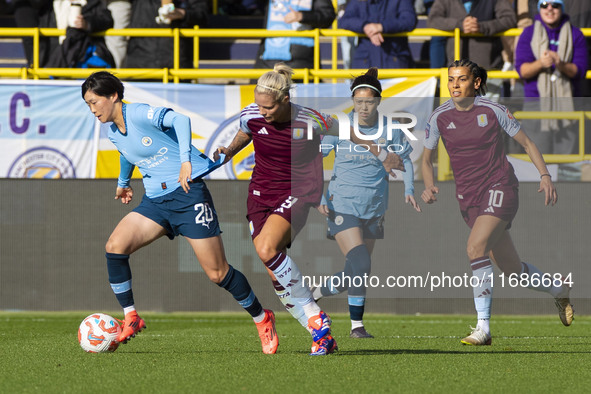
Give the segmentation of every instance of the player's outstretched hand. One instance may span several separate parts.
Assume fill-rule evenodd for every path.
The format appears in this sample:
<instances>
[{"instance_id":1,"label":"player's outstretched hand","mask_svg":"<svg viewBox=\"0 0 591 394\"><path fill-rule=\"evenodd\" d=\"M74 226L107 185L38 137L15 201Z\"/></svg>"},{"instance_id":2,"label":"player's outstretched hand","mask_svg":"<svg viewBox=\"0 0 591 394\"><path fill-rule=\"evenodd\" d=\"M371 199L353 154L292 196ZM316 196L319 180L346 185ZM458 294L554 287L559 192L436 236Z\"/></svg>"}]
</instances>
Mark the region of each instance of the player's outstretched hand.
<instances>
[{"instance_id":1,"label":"player's outstretched hand","mask_svg":"<svg viewBox=\"0 0 591 394\"><path fill-rule=\"evenodd\" d=\"M385 169L388 174L393 174L392 170L399 170L404 172L405 170L404 165L402 159L398 154L394 153L388 153L385 160L382 163Z\"/></svg>"},{"instance_id":2,"label":"player's outstretched hand","mask_svg":"<svg viewBox=\"0 0 591 394\"><path fill-rule=\"evenodd\" d=\"M225 158L222 164L223 164L227 163L230 159L231 157L229 156L227 147L219 147L214 151L213 156L213 160L215 161L219 160L220 156L220 154L224 154L225 156Z\"/></svg>"},{"instance_id":3,"label":"player's outstretched hand","mask_svg":"<svg viewBox=\"0 0 591 394\"><path fill-rule=\"evenodd\" d=\"M428 204L432 204L433 202L437 201L436 194L440 193L438 187L434 186L431 186L427 188L422 192L421 197L424 202Z\"/></svg>"},{"instance_id":4,"label":"player's outstretched hand","mask_svg":"<svg viewBox=\"0 0 591 394\"><path fill-rule=\"evenodd\" d=\"M550 204L553 206L557 203L557 191L550 177L548 176L543 176L540 182L540 186L537 192L544 192L545 196L545 204L546 206Z\"/></svg>"},{"instance_id":5,"label":"player's outstretched hand","mask_svg":"<svg viewBox=\"0 0 591 394\"><path fill-rule=\"evenodd\" d=\"M131 187L124 187L126 188L117 187L116 191L115 200L120 199L123 204L129 204L129 202L131 202L133 195L133 191Z\"/></svg>"},{"instance_id":6,"label":"player's outstretched hand","mask_svg":"<svg viewBox=\"0 0 591 394\"><path fill-rule=\"evenodd\" d=\"M421 208L420 207L416 201L413 195L406 195L405 200L406 203L410 203L413 208L418 212L421 212Z\"/></svg>"},{"instance_id":7,"label":"player's outstretched hand","mask_svg":"<svg viewBox=\"0 0 591 394\"><path fill-rule=\"evenodd\" d=\"M181 169L180 169L178 181L185 192L187 194L190 189L189 183L193 181L191 176L192 170L192 166L190 161L186 161L181 164Z\"/></svg>"}]
</instances>

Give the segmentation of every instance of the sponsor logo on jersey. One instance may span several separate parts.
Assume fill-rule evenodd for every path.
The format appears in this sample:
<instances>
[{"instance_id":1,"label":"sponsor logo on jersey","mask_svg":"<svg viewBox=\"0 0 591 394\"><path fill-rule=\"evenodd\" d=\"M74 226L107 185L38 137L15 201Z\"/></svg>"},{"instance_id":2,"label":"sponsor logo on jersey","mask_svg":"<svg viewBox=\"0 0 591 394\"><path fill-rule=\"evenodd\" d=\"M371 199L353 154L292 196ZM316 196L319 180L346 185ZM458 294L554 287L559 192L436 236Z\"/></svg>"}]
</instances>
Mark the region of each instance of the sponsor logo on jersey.
<instances>
[{"instance_id":1,"label":"sponsor logo on jersey","mask_svg":"<svg viewBox=\"0 0 591 394\"><path fill-rule=\"evenodd\" d=\"M305 131L304 128L293 128L292 133L292 138L296 140L303 139L305 135Z\"/></svg>"},{"instance_id":2,"label":"sponsor logo on jersey","mask_svg":"<svg viewBox=\"0 0 591 394\"><path fill-rule=\"evenodd\" d=\"M464 200L462 199L464 199L463 195L459 194L457 195L458 199Z\"/></svg>"},{"instance_id":3,"label":"sponsor logo on jersey","mask_svg":"<svg viewBox=\"0 0 591 394\"><path fill-rule=\"evenodd\" d=\"M70 159L63 153L53 148L47 147L37 147L24 152L16 159L10 167L7 176L9 178L25 178L48 179L76 178L75 168Z\"/></svg>"},{"instance_id":4,"label":"sponsor logo on jersey","mask_svg":"<svg viewBox=\"0 0 591 394\"><path fill-rule=\"evenodd\" d=\"M428 139L429 138L430 130L430 123L427 123L425 131L425 139Z\"/></svg>"},{"instance_id":5,"label":"sponsor logo on jersey","mask_svg":"<svg viewBox=\"0 0 591 394\"><path fill-rule=\"evenodd\" d=\"M260 191L256 190L253 190L253 195L258 196L262 195L261 194Z\"/></svg>"},{"instance_id":6,"label":"sponsor logo on jersey","mask_svg":"<svg viewBox=\"0 0 591 394\"><path fill-rule=\"evenodd\" d=\"M481 115L477 115L477 120L479 128L480 127L484 127L488 125L488 121L487 116L486 114L479 114Z\"/></svg>"},{"instance_id":7,"label":"sponsor logo on jersey","mask_svg":"<svg viewBox=\"0 0 591 394\"><path fill-rule=\"evenodd\" d=\"M253 233L254 235L254 226L252 221L249 221L249 228L251 236Z\"/></svg>"},{"instance_id":8,"label":"sponsor logo on jersey","mask_svg":"<svg viewBox=\"0 0 591 394\"><path fill-rule=\"evenodd\" d=\"M447 129L456 129L456 126L452 120L452 123L451 121L447 127Z\"/></svg>"},{"instance_id":9,"label":"sponsor logo on jersey","mask_svg":"<svg viewBox=\"0 0 591 394\"><path fill-rule=\"evenodd\" d=\"M258 134L268 135L269 134L266 128L264 127L258 131Z\"/></svg>"},{"instance_id":10,"label":"sponsor logo on jersey","mask_svg":"<svg viewBox=\"0 0 591 394\"><path fill-rule=\"evenodd\" d=\"M484 212L489 213L493 213L495 212L492 206L489 206L488 208L484 210Z\"/></svg>"},{"instance_id":11,"label":"sponsor logo on jersey","mask_svg":"<svg viewBox=\"0 0 591 394\"><path fill-rule=\"evenodd\" d=\"M152 143L153 142L151 138L147 136L146 136L142 138L141 143L145 146L150 146Z\"/></svg>"},{"instance_id":12,"label":"sponsor logo on jersey","mask_svg":"<svg viewBox=\"0 0 591 394\"><path fill-rule=\"evenodd\" d=\"M507 117L510 119L514 119L514 118L510 111L508 110L510 109L506 109Z\"/></svg>"}]
</instances>

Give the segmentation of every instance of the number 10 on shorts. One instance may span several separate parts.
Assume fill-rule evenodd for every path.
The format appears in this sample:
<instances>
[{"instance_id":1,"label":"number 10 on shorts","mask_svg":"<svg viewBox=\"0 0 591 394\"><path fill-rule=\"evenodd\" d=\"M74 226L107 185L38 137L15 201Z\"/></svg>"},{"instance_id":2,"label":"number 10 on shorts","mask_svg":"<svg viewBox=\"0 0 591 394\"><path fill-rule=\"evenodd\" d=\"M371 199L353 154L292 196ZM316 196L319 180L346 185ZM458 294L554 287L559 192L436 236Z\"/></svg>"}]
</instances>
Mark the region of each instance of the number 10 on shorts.
<instances>
[{"instance_id":1,"label":"number 10 on shorts","mask_svg":"<svg viewBox=\"0 0 591 394\"><path fill-rule=\"evenodd\" d=\"M494 207L501 207L503 202L504 192L501 190L489 190L489 194L490 194L488 205Z\"/></svg>"}]
</instances>

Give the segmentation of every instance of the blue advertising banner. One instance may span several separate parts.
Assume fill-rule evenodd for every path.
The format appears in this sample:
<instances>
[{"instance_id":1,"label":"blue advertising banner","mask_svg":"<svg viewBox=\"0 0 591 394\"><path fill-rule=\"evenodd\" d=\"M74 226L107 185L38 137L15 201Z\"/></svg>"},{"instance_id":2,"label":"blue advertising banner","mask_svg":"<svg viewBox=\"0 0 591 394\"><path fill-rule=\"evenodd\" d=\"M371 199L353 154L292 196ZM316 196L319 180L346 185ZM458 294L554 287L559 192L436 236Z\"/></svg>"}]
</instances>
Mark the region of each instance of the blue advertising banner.
<instances>
[{"instance_id":1,"label":"blue advertising banner","mask_svg":"<svg viewBox=\"0 0 591 394\"><path fill-rule=\"evenodd\" d=\"M94 142L95 124L94 118L81 98L79 83L70 84L17 81L3 81L0 85L0 141L2 154L0 156L0 177L15 178L43 178L48 179L71 178L94 178L96 147Z\"/></svg>"}]
</instances>

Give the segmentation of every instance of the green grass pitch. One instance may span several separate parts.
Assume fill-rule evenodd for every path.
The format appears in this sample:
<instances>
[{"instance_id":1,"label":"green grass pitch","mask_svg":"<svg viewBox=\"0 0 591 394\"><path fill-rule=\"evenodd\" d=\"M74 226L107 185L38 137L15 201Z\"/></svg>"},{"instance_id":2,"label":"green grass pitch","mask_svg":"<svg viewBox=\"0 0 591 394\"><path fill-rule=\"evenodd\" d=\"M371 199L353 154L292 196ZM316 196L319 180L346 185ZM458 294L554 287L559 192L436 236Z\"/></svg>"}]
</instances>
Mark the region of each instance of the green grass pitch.
<instances>
[{"instance_id":1,"label":"green grass pitch","mask_svg":"<svg viewBox=\"0 0 591 394\"><path fill-rule=\"evenodd\" d=\"M350 339L348 315L333 314L333 333L340 348L335 354L323 357L309 357L311 339L304 329L286 313L277 313L277 327L280 338L279 352L274 355L262 355L255 325L246 313L143 313L148 328L114 353L90 354L83 352L77 341L77 328L87 312L0 312L0 393L93 393L118 392L143 393L246 392L324 393L363 392L433 392L449 393L518 392L532 393L589 392L591 379L591 318L577 315L572 327L563 327L557 316L495 316L492 321L493 345L486 347L462 346L459 341L475 320L473 316L447 315L418 316L367 314L364 322L376 339Z\"/></svg>"}]
</instances>

